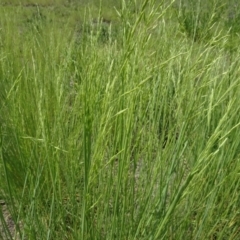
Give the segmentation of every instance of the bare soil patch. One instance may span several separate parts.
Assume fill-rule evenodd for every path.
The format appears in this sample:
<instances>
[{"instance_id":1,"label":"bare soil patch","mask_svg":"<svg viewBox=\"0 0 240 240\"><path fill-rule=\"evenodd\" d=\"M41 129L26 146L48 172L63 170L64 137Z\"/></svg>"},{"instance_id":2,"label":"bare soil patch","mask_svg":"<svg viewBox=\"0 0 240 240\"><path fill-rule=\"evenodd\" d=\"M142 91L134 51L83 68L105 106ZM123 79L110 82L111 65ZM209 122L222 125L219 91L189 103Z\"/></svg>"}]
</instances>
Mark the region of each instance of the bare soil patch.
<instances>
[{"instance_id":1,"label":"bare soil patch","mask_svg":"<svg viewBox=\"0 0 240 240\"><path fill-rule=\"evenodd\" d=\"M17 233L16 229L16 225L9 211L6 203L2 200L0 200L0 239L6 240L9 239L9 234L11 235L12 239L16 239L16 240L20 239Z\"/></svg>"}]
</instances>

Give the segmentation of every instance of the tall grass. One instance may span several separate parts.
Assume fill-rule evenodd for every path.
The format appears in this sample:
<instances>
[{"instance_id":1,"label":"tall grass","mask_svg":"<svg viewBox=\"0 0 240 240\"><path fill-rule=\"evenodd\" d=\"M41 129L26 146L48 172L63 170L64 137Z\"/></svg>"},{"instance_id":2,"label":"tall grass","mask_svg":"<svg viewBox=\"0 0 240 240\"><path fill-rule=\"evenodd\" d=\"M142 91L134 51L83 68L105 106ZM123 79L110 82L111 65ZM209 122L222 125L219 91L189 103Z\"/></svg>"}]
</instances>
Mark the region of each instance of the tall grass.
<instances>
[{"instance_id":1,"label":"tall grass","mask_svg":"<svg viewBox=\"0 0 240 240\"><path fill-rule=\"evenodd\" d=\"M4 201L16 225L16 231L21 239L236 239L240 238L239 191L239 159L240 141L238 135L240 120L239 113L239 48L232 39L237 39L237 32L230 33L223 16L218 26L208 14L209 24L204 25L203 33L209 28L208 38L196 38L183 32L182 23L186 24L187 18L182 18L183 9L169 1L159 3L145 0L137 3L122 0L120 8L116 8L117 22L103 23L101 8L96 22L92 22L92 14L86 14L78 31L69 26L72 22L69 18L66 24L58 24L58 18L43 17L40 7L32 21L19 23L20 8L2 10L1 19L0 44L2 49L0 55L0 134L1 138L0 145L0 200ZM8 228L4 214L0 214L5 231L0 234L11 239L13 233ZM201 31L201 26L194 25L189 33ZM229 43L234 47L234 51L229 51Z\"/></svg>"}]
</instances>

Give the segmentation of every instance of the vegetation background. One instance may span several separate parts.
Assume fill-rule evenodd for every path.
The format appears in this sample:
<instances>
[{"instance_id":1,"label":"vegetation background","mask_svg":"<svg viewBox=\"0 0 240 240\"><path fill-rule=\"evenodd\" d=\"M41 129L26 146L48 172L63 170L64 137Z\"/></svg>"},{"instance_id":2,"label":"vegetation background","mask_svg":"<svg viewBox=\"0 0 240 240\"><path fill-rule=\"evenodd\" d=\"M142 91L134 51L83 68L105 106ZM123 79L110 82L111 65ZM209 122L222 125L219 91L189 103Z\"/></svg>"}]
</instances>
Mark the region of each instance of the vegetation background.
<instances>
[{"instance_id":1,"label":"vegetation background","mask_svg":"<svg viewBox=\"0 0 240 240\"><path fill-rule=\"evenodd\" d=\"M84 1L48 0L36 1L2 0L0 4L0 222L0 236L4 239L148 239L240 239L240 140L239 136L240 120L239 110L240 106L240 63L239 35L240 31L240 10L238 1L210 0L142 0L134 1L94 0Z\"/></svg>"}]
</instances>

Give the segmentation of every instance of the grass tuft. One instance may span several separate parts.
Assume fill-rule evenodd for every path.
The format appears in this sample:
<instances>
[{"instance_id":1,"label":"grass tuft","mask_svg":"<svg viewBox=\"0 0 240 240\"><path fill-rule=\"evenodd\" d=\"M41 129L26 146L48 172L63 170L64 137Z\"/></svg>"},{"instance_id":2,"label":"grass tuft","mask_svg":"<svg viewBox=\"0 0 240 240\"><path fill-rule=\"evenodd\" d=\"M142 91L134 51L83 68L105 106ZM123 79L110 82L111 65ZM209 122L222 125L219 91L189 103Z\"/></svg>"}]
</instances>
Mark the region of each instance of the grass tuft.
<instances>
[{"instance_id":1,"label":"grass tuft","mask_svg":"<svg viewBox=\"0 0 240 240\"><path fill-rule=\"evenodd\" d=\"M220 1L199 1L193 2L144 0L140 1L101 1L58 3L41 1L37 4L27 1L21 4L15 1L0 4L0 183L0 236L4 239L196 239L236 239L240 238L239 225L239 189L239 159L240 141L238 135L240 126L239 107L240 86L239 81L238 7L232 0L227 4Z\"/></svg>"}]
</instances>

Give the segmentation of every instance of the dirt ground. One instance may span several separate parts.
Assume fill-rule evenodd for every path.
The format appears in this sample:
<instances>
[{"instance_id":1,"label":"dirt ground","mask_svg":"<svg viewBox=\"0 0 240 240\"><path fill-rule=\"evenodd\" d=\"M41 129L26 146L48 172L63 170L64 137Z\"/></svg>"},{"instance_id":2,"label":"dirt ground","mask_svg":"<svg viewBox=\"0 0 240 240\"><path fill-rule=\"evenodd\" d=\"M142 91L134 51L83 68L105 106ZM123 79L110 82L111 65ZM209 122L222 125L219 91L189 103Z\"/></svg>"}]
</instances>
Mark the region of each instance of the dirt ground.
<instances>
[{"instance_id":1,"label":"dirt ground","mask_svg":"<svg viewBox=\"0 0 240 240\"><path fill-rule=\"evenodd\" d=\"M18 234L16 234L16 227L14 222L9 211L8 212L7 204L2 200L0 200L0 239L7 240L7 239L11 239L9 236L9 233L10 233L13 239L17 240L20 239L18 236L14 236ZM5 229L7 228L9 232L7 233Z\"/></svg>"}]
</instances>

